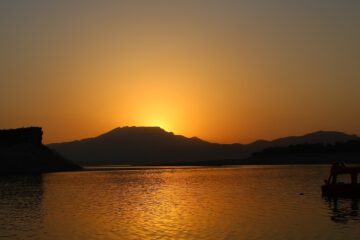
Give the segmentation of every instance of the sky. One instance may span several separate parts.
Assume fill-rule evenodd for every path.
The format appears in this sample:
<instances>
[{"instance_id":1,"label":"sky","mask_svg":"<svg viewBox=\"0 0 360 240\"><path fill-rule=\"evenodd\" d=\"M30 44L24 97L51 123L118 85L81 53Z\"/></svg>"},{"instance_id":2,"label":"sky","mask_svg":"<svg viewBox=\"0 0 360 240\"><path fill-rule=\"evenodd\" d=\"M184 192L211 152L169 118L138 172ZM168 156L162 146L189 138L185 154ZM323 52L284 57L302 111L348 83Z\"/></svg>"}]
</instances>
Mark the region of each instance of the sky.
<instances>
[{"instance_id":1,"label":"sky","mask_svg":"<svg viewBox=\"0 0 360 240\"><path fill-rule=\"evenodd\" d=\"M66 141L95 136L120 126L159 126L169 131L190 137L197 136L209 141L225 143L239 142L248 143L258 139L271 139L291 135L300 135L319 130L336 130L360 135L360 0L340 0L246 0L242 1L228 0L162 0L97 1L61 0L1 0L0 7L0 128L14 128L26 126L43 126L45 143Z\"/></svg>"}]
</instances>

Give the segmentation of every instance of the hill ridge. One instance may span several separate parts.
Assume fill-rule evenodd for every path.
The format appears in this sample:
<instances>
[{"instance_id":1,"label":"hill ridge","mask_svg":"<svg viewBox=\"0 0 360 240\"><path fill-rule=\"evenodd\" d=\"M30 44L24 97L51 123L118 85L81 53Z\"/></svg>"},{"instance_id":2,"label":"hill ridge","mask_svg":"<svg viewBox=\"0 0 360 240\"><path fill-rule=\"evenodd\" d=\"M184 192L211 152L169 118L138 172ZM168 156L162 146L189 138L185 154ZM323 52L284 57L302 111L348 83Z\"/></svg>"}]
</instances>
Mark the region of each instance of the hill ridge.
<instances>
[{"instance_id":1,"label":"hill ridge","mask_svg":"<svg viewBox=\"0 0 360 240\"><path fill-rule=\"evenodd\" d=\"M250 157L253 153L269 147L288 146L292 144L307 143L332 143L358 139L356 135L333 131L319 131L299 136L293 136L281 138L270 141L261 140L248 144L241 144L237 143L229 144L221 144L208 142L196 137L187 137L169 132L159 127L118 127L96 137L69 142L50 144L48 146L64 155L66 157L73 160L78 164L87 165L112 164L141 164L145 165L152 164L185 162L200 161L209 161L223 159L240 159Z\"/></svg>"}]
</instances>

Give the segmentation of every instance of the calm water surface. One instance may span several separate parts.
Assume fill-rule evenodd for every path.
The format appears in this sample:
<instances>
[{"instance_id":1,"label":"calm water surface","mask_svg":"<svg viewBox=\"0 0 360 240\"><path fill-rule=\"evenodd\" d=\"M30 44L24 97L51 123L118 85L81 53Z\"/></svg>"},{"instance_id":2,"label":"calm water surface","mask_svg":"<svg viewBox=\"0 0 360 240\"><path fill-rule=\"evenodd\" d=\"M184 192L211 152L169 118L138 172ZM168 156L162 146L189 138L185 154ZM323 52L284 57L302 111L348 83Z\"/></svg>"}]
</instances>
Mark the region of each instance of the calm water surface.
<instances>
[{"instance_id":1,"label":"calm water surface","mask_svg":"<svg viewBox=\"0 0 360 240\"><path fill-rule=\"evenodd\" d=\"M329 170L329 166L243 166L222 168L190 168L88 171L71 173L58 173L33 176L1 177L0 182L0 238L7 239L360 239L360 220L357 200L351 199L326 200L321 197L320 187Z\"/></svg>"}]
</instances>

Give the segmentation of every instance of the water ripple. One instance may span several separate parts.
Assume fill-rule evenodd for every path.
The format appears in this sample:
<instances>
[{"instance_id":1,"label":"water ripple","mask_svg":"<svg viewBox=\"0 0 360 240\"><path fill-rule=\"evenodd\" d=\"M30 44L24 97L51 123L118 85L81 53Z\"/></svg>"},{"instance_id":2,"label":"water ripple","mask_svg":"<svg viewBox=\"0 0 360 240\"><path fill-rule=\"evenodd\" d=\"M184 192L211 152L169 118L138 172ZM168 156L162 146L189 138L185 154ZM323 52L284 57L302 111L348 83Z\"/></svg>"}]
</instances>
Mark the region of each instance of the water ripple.
<instances>
[{"instance_id":1,"label":"water ripple","mask_svg":"<svg viewBox=\"0 0 360 240\"><path fill-rule=\"evenodd\" d=\"M167 169L118 171L118 170L47 174L40 176L22 176L0 179L0 238L13 239L178 239L301 239L356 239L360 234L360 218L356 200L328 200L320 197L320 185L329 168L321 166L258 166L253 167Z\"/></svg>"}]
</instances>

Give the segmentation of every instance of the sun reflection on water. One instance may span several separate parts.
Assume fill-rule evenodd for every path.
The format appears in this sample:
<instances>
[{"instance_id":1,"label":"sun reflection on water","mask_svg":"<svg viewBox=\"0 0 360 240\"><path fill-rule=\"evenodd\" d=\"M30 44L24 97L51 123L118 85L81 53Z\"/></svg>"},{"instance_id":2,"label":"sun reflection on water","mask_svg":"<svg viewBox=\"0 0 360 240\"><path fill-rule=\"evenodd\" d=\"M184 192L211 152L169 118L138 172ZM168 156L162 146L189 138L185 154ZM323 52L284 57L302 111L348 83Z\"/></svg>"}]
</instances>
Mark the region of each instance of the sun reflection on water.
<instances>
[{"instance_id":1,"label":"sun reflection on water","mask_svg":"<svg viewBox=\"0 0 360 240\"><path fill-rule=\"evenodd\" d=\"M9 232L17 238L22 238L31 235L37 239L203 239L307 239L316 237L320 239L352 238L360 234L358 217L340 225L331 220L334 214L324 202L320 195L319 183L329 170L325 167L294 167L274 166L264 167L174 169L114 170L48 174L42 176L41 181L34 185L14 185L10 188L0 184L3 194L10 189L21 192L33 190L39 188L36 195L37 208L32 208L27 211L15 211L20 206L12 204L8 206L6 223L0 220L0 227L12 221L17 226L16 231ZM11 191L7 193L18 197L17 202L26 202L33 194L15 194ZM5 206L7 198L2 198L1 206ZM37 221L31 220L32 216L37 216ZM298 195L301 191L305 195ZM24 219L20 223L17 219Z\"/></svg>"}]
</instances>

